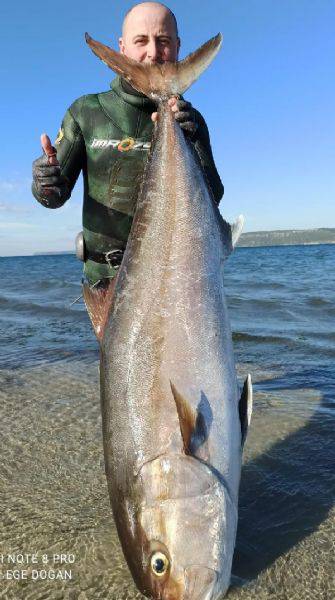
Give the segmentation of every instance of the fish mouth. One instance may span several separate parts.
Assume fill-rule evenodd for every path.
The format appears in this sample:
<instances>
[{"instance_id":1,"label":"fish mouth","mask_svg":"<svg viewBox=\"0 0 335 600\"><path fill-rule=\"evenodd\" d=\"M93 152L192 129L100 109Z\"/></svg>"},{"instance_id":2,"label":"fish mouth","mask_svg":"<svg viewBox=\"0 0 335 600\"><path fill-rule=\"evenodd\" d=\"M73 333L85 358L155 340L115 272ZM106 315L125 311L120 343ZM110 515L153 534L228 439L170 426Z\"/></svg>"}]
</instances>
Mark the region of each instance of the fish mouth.
<instances>
[{"instance_id":1,"label":"fish mouth","mask_svg":"<svg viewBox=\"0 0 335 600\"><path fill-rule=\"evenodd\" d=\"M211 568L198 565L192 565L184 569L185 583L185 589L182 600L214 600L215 596L215 590L218 577L217 571Z\"/></svg>"},{"instance_id":2,"label":"fish mouth","mask_svg":"<svg viewBox=\"0 0 335 600\"><path fill-rule=\"evenodd\" d=\"M177 586L168 586L163 590L161 590L155 598L155 600L215 600L219 597L216 591L216 587L218 579L218 573L214 569L200 565L191 565L184 568L184 575Z\"/></svg>"}]
</instances>

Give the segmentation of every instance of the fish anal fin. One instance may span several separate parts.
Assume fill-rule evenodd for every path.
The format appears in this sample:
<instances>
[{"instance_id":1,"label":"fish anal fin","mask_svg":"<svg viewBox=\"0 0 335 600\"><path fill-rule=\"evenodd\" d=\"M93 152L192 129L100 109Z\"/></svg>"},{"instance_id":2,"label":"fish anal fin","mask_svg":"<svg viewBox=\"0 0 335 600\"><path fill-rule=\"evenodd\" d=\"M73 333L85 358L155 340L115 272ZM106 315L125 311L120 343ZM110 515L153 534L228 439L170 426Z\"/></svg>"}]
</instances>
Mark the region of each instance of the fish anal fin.
<instances>
[{"instance_id":1,"label":"fish anal fin","mask_svg":"<svg viewBox=\"0 0 335 600\"><path fill-rule=\"evenodd\" d=\"M92 323L92 325L99 342L102 340L110 308L113 300L116 277L114 277L105 287L92 287L85 283L83 285L83 296L88 314Z\"/></svg>"},{"instance_id":2,"label":"fish anal fin","mask_svg":"<svg viewBox=\"0 0 335 600\"><path fill-rule=\"evenodd\" d=\"M247 435L248 428L250 424L252 411L253 401L252 384L251 377L249 373L244 383L241 395L239 402L239 412L241 427L241 444L243 448Z\"/></svg>"},{"instance_id":3,"label":"fish anal fin","mask_svg":"<svg viewBox=\"0 0 335 600\"><path fill-rule=\"evenodd\" d=\"M171 390L174 398L177 410L179 421L180 429L184 447L185 454L191 454L191 442L193 433L196 427L197 417L197 413L189 402L185 399L183 395L179 393L174 384L170 381Z\"/></svg>"}]
</instances>

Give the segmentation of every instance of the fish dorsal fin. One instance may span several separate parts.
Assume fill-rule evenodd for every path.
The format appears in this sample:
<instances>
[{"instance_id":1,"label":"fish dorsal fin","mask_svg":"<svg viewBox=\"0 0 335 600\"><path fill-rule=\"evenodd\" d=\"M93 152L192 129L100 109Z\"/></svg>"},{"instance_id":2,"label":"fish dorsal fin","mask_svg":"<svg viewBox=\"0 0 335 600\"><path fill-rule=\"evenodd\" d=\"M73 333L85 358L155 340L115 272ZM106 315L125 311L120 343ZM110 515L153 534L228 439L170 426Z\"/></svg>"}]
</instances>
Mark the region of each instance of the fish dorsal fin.
<instances>
[{"instance_id":1,"label":"fish dorsal fin","mask_svg":"<svg viewBox=\"0 0 335 600\"><path fill-rule=\"evenodd\" d=\"M179 421L180 429L184 447L185 454L191 454L191 442L193 431L195 430L197 418L197 413L188 401L184 397L182 394L180 394L172 382L170 381L171 388L172 392L175 402L177 410Z\"/></svg>"},{"instance_id":2,"label":"fish dorsal fin","mask_svg":"<svg viewBox=\"0 0 335 600\"><path fill-rule=\"evenodd\" d=\"M241 427L241 444L243 448L247 435L248 428L250 424L252 411L253 401L252 384L251 377L249 373L244 383L239 403L239 412Z\"/></svg>"},{"instance_id":3,"label":"fish dorsal fin","mask_svg":"<svg viewBox=\"0 0 335 600\"><path fill-rule=\"evenodd\" d=\"M167 62L163 64L156 64L140 63L133 60L103 44L94 40L86 33L85 38L92 51L110 68L129 82L133 87L147 96L157 100L183 94L198 78L214 59L222 44L222 35L220 34L212 38L189 56L180 62Z\"/></svg>"},{"instance_id":4,"label":"fish dorsal fin","mask_svg":"<svg viewBox=\"0 0 335 600\"><path fill-rule=\"evenodd\" d=\"M97 288L95 287L91 287L86 283L83 284L83 296L88 314L92 323L96 336L101 343L110 308L113 300L116 277L110 281L106 287Z\"/></svg>"}]
</instances>

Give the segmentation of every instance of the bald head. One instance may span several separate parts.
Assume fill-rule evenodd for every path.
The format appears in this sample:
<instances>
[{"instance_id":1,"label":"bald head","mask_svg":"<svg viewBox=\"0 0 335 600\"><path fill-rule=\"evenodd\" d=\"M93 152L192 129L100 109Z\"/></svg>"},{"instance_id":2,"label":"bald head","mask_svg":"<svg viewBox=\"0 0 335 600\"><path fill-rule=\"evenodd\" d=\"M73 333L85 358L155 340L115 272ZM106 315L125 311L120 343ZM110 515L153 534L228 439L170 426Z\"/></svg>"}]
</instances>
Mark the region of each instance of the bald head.
<instances>
[{"instance_id":1,"label":"bald head","mask_svg":"<svg viewBox=\"0 0 335 600\"><path fill-rule=\"evenodd\" d=\"M122 36L124 36L125 29L128 18L133 12L137 13L138 9L141 12L148 10L152 15L156 9L169 17L170 17L174 24L176 35L178 38L178 26L176 18L173 12L165 5L161 3L157 2L143 2L136 5L129 9L124 18L122 29Z\"/></svg>"},{"instance_id":2,"label":"bald head","mask_svg":"<svg viewBox=\"0 0 335 600\"><path fill-rule=\"evenodd\" d=\"M136 5L127 12L123 23L122 36L119 40L120 52L133 59L139 62L149 62L156 63L172 62L177 60L180 44L178 33L177 22L175 16L169 8L162 4L157 2L144 2Z\"/></svg>"}]
</instances>

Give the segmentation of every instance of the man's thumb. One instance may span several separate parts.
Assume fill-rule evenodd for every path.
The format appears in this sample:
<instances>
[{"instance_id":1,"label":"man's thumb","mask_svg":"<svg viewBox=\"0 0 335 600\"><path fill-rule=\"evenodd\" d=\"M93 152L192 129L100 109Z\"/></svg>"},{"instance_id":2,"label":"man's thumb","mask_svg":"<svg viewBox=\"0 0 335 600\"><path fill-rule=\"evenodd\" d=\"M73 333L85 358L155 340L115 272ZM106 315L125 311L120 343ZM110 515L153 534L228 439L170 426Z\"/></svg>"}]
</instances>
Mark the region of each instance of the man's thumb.
<instances>
[{"instance_id":1,"label":"man's thumb","mask_svg":"<svg viewBox=\"0 0 335 600\"><path fill-rule=\"evenodd\" d=\"M59 163L57 159L57 154L56 150L52 145L49 137L47 134L43 133L41 136L41 142L42 148L44 152L48 158L48 161L50 165L58 165Z\"/></svg>"}]
</instances>

